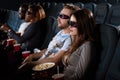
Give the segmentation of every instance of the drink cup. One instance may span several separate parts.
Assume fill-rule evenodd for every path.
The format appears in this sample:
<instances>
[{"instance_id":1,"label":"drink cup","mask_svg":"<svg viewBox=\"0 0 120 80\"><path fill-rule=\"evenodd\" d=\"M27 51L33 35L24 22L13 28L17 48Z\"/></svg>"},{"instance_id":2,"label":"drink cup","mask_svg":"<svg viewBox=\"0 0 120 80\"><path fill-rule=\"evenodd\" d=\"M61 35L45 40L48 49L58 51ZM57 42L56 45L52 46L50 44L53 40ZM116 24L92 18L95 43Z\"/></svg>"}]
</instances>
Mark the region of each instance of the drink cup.
<instances>
[{"instance_id":1,"label":"drink cup","mask_svg":"<svg viewBox=\"0 0 120 80\"><path fill-rule=\"evenodd\" d=\"M29 51L24 51L23 50L22 55L24 59L32 53Z\"/></svg>"},{"instance_id":2,"label":"drink cup","mask_svg":"<svg viewBox=\"0 0 120 80\"><path fill-rule=\"evenodd\" d=\"M61 74L54 74L52 77L53 80L64 80L64 74L60 73Z\"/></svg>"},{"instance_id":3,"label":"drink cup","mask_svg":"<svg viewBox=\"0 0 120 80\"><path fill-rule=\"evenodd\" d=\"M14 50L16 51L20 51L21 49L21 48L20 44L14 44Z\"/></svg>"},{"instance_id":4,"label":"drink cup","mask_svg":"<svg viewBox=\"0 0 120 80\"><path fill-rule=\"evenodd\" d=\"M14 43L14 39L7 39L7 46L15 44Z\"/></svg>"}]
</instances>

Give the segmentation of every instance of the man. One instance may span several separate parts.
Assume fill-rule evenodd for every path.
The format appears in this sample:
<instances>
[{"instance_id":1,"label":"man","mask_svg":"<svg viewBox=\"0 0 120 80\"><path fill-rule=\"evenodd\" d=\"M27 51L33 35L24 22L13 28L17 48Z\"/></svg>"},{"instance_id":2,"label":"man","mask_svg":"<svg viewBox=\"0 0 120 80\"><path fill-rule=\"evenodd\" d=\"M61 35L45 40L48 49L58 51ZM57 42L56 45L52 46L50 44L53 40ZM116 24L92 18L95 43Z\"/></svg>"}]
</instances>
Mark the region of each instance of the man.
<instances>
[{"instance_id":1,"label":"man","mask_svg":"<svg viewBox=\"0 0 120 80\"><path fill-rule=\"evenodd\" d=\"M22 4L21 4L18 10L18 15L19 19L24 20L25 18L26 11L28 10L28 4L24 4L26 3Z\"/></svg>"},{"instance_id":2,"label":"man","mask_svg":"<svg viewBox=\"0 0 120 80\"><path fill-rule=\"evenodd\" d=\"M28 4L24 4L26 3L22 4L21 4L19 8L18 13L19 19L23 20L23 22L20 26L17 32L19 34L22 36L23 35L25 30L31 22L29 21L25 21L25 15L28 9Z\"/></svg>"}]
</instances>

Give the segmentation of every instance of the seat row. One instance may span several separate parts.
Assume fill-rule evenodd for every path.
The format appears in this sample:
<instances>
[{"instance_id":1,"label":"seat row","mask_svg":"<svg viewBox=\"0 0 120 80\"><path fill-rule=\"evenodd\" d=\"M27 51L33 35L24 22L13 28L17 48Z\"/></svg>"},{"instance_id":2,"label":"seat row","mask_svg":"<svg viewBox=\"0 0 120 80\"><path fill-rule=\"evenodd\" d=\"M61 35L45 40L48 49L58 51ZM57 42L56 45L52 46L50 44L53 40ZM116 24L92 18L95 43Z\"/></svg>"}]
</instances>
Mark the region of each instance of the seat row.
<instances>
[{"instance_id":1,"label":"seat row","mask_svg":"<svg viewBox=\"0 0 120 80\"><path fill-rule=\"evenodd\" d=\"M120 72L119 65L120 67L120 39L118 31L116 27L119 25L120 25L120 13L119 15L120 10L120 6L119 4L113 5L109 4L109 3L96 4L94 3L86 3L81 6L81 8L85 8L85 5L87 5L86 8L91 10L93 12L96 19L96 23L102 25L99 25L97 30L98 30L96 34L98 33L99 35L98 40L99 40L98 42L100 46L98 53L99 59L98 63L98 67L96 71L95 78L95 80L120 80L119 74ZM46 7L45 8L46 4L43 4L46 11L48 11L47 14L47 22L48 30L47 35L43 44L42 48L46 48L53 37L59 30L59 28L57 26L57 19L56 21L57 15L62 8L63 5L63 3L59 3L59 5L62 5L62 6L55 7L51 8L50 5L55 4L53 3L48 6L50 7ZM18 30L17 29L22 21L18 19L18 15L17 11L8 10L0 9L0 22L3 23L7 23L12 26L14 30ZM90 4L94 4L97 6L90 8L92 7L89 7ZM106 5L107 4L107 7L102 6L102 5ZM56 8L56 9L54 12L54 8ZM110 7L108 6L110 5ZM58 8L59 7L61 8ZM109 16L111 17L108 17Z\"/></svg>"},{"instance_id":2,"label":"seat row","mask_svg":"<svg viewBox=\"0 0 120 80\"><path fill-rule=\"evenodd\" d=\"M97 54L98 60L96 60L98 65L96 72L96 74L94 76L94 80L120 80L119 74L120 72L119 66L120 64L120 38L118 28L117 30L116 26L109 24L100 24L98 25L97 26L96 32L95 34L98 41L99 48L97 52ZM47 46L49 42L53 37L59 30L59 28L57 26L57 21L55 17L49 16L49 18L47 20L48 23L46 24L50 27L49 28L47 35L45 39L45 42L43 44L43 48L47 47Z\"/></svg>"},{"instance_id":3,"label":"seat row","mask_svg":"<svg viewBox=\"0 0 120 80\"><path fill-rule=\"evenodd\" d=\"M93 13L97 24L104 24L102 23L111 24L117 26L119 26L120 24L120 6L119 2L118 4L102 3L98 3L100 4L89 2L91 3L84 3L78 2L76 3L72 3L82 8L86 8L92 11ZM2 9L0 9L0 23L6 23L10 25L12 27L13 27L14 30L17 30L18 29L20 24L21 24L21 19L20 21L18 17L18 13L17 11ZM56 18L57 18L58 15L61 9L62 9L65 4L66 3L59 3L51 2L53 3L47 2L43 2L45 3L41 3L41 4L44 8L46 12L47 18L48 16L52 16Z\"/></svg>"},{"instance_id":4,"label":"seat row","mask_svg":"<svg viewBox=\"0 0 120 80\"><path fill-rule=\"evenodd\" d=\"M119 3L117 4L103 3L97 3L99 4L95 3L91 3L93 2L87 3L78 2L74 3L71 4L74 4L80 7L81 8L86 8L92 11L95 17L96 23L101 24L105 23L110 24L117 26L120 25L120 13L119 15L120 11L120 4ZM66 3L59 3L51 2L53 3L47 2L43 2L45 3L41 3L41 4L44 8L46 12L47 16L55 16L53 17L57 18L57 14L58 15L60 11L63 7L65 4Z\"/></svg>"}]
</instances>

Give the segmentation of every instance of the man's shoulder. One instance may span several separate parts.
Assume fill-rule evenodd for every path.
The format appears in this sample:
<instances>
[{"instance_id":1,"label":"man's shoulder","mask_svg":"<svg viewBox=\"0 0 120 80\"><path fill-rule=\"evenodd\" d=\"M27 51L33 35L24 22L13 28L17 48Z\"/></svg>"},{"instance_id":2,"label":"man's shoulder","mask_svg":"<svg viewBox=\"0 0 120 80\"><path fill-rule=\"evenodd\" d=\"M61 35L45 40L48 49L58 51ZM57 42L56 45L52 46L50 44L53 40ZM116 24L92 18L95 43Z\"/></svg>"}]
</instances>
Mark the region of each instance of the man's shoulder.
<instances>
[{"instance_id":1,"label":"man's shoulder","mask_svg":"<svg viewBox=\"0 0 120 80\"><path fill-rule=\"evenodd\" d=\"M62 30L61 30L59 31L58 31L56 35L62 34Z\"/></svg>"}]
</instances>

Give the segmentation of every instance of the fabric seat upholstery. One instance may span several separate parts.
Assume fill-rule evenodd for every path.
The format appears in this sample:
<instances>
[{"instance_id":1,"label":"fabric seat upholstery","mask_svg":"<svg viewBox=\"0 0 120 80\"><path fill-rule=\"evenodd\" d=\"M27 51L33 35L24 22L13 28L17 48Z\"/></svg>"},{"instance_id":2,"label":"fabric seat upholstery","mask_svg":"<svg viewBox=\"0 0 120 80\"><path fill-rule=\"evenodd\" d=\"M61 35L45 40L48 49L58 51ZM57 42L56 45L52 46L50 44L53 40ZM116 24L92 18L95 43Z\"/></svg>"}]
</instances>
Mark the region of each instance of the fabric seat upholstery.
<instances>
[{"instance_id":1,"label":"fabric seat upholstery","mask_svg":"<svg viewBox=\"0 0 120 80\"><path fill-rule=\"evenodd\" d=\"M116 27L120 25L120 3L118 4L112 5L112 6L109 13L107 17L107 19L105 23L108 24L115 25Z\"/></svg>"},{"instance_id":2,"label":"fabric seat upholstery","mask_svg":"<svg viewBox=\"0 0 120 80\"><path fill-rule=\"evenodd\" d=\"M97 4L94 16L95 16L96 23L99 24L104 24L106 20L107 16L112 5L108 3L99 3L101 4Z\"/></svg>"},{"instance_id":3,"label":"fabric seat upholstery","mask_svg":"<svg viewBox=\"0 0 120 80\"><path fill-rule=\"evenodd\" d=\"M96 72L96 79L94 80L104 80L104 79L109 67L114 54L115 50L118 40L118 31L113 25L103 24L98 27L99 28L100 40L100 42L99 40L100 44L99 42L100 50L98 53L100 52L100 59L98 64L98 68Z\"/></svg>"},{"instance_id":4,"label":"fabric seat upholstery","mask_svg":"<svg viewBox=\"0 0 120 80\"><path fill-rule=\"evenodd\" d=\"M105 80L120 80L120 36L119 39L115 52L111 63L106 76Z\"/></svg>"},{"instance_id":5,"label":"fabric seat upholstery","mask_svg":"<svg viewBox=\"0 0 120 80\"><path fill-rule=\"evenodd\" d=\"M51 16L47 17L46 23L47 25L47 32L48 30L45 40L41 49L43 49L47 48L49 43L57 32L59 31L59 29L57 25L57 21L55 17Z\"/></svg>"}]
</instances>

